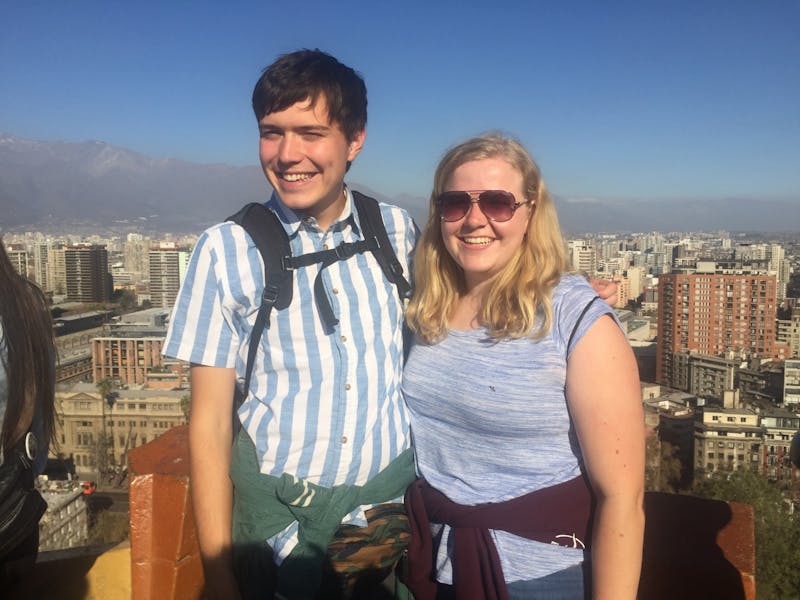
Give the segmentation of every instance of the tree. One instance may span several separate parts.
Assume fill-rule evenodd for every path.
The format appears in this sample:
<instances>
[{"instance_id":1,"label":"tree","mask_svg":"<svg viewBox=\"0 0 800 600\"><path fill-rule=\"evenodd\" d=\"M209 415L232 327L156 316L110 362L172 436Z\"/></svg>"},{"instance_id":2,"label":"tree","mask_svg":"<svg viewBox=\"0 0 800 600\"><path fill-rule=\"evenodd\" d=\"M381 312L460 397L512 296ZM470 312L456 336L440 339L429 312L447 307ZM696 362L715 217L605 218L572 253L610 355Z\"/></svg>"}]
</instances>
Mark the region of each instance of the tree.
<instances>
[{"instance_id":1,"label":"tree","mask_svg":"<svg viewBox=\"0 0 800 600\"><path fill-rule=\"evenodd\" d=\"M114 390L114 383L111 379L105 378L98 381L95 385L101 397L102 415L102 432L101 437L97 444L96 451L96 464L101 477L108 477L115 463L114 451L113 428L110 434L106 431L106 416L105 407L107 406L112 409L118 395Z\"/></svg>"},{"instance_id":2,"label":"tree","mask_svg":"<svg viewBox=\"0 0 800 600\"><path fill-rule=\"evenodd\" d=\"M112 296L112 302L117 303L122 310L129 311L137 307L137 300L135 292L125 289L121 289L119 290L115 290Z\"/></svg>"},{"instance_id":3,"label":"tree","mask_svg":"<svg viewBox=\"0 0 800 600\"><path fill-rule=\"evenodd\" d=\"M679 448L666 441L660 441L656 435L650 435L646 441L646 453L645 486L648 491L659 491L672 493L676 492L680 484L682 468L681 462L677 455Z\"/></svg>"},{"instance_id":4,"label":"tree","mask_svg":"<svg viewBox=\"0 0 800 600\"><path fill-rule=\"evenodd\" d=\"M181 397L180 406L185 417L187 422L189 421L191 409L191 398L189 394L186 394Z\"/></svg>"},{"instance_id":5,"label":"tree","mask_svg":"<svg viewBox=\"0 0 800 600\"><path fill-rule=\"evenodd\" d=\"M720 500L746 503L753 506L755 514L756 582L759 600L766 600L790 598L800 598L800 577L798 569L800 562L800 515L792 513L779 489L769 481L750 471L739 471L725 475L717 473L713 478L696 483L694 493L699 496Z\"/></svg>"}]
</instances>

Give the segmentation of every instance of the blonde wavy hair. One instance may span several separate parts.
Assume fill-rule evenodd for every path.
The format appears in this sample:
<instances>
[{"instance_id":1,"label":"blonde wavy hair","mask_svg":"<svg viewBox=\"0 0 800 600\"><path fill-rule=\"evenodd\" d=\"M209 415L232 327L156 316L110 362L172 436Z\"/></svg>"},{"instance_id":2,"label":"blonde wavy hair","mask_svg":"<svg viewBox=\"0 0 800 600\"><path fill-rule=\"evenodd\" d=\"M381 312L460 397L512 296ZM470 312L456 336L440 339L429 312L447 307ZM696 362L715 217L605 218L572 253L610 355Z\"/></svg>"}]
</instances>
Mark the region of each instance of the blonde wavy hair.
<instances>
[{"instance_id":1,"label":"blonde wavy hair","mask_svg":"<svg viewBox=\"0 0 800 600\"><path fill-rule=\"evenodd\" d=\"M436 170L427 225L416 248L414 263L415 292L405 314L410 327L424 343L434 343L446 337L448 320L462 294L466 292L463 272L445 248L441 233L441 219L436 201L455 170L464 163L491 158L500 158L506 161L522 175L524 190L532 213L522 245L503 270L495 276L479 316L480 321L495 339L530 337L537 339L547 334L552 326L552 291L569 266L554 204L541 177L539 168L526 149L517 140L496 132L490 132L468 140L450 149L441 160Z\"/></svg>"}]
</instances>

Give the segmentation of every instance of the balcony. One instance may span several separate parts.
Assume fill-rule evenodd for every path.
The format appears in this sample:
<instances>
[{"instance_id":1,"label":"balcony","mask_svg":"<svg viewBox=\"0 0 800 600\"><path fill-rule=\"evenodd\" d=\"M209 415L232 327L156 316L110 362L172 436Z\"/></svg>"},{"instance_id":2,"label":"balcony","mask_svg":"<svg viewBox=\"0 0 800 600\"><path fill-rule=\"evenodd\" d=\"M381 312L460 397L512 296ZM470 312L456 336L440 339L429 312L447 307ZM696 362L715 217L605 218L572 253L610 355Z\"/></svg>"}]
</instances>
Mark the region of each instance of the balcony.
<instances>
[{"instance_id":1,"label":"balcony","mask_svg":"<svg viewBox=\"0 0 800 600\"><path fill-rule=\"evenodd\" d=\"M14 590L14 597L76 598L190 599L203 597L204 583L189 493L188 426L181 426L170 430L154 441L129 452L131 540L116 547L99 547L41 554L32 575ZM721 598L755 600L755 562L754 519L752 506L662 493L647 493L645 503L647 522L639 597L648 600Z\"/></svg>"}]
</instances>

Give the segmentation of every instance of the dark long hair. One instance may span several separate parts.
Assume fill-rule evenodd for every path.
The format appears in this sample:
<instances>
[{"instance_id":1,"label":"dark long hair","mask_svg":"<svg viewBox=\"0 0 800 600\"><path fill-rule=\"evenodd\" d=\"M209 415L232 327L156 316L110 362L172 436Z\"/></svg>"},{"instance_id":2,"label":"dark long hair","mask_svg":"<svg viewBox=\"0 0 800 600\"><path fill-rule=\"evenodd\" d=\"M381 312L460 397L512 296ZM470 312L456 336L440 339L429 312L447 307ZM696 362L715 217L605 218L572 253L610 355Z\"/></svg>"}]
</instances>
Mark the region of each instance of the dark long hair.
<instances>
[{"instance_id":1,"label":"dark long hair","mask_svg":"<svg viewBox=\"0 0 800 600\"><path fill-rule=\"evenodd\" d=\"M19 439L29 430L37 406L43 422L44 439L39 441L41 451L46 452L53 433L54 423L55 352L52 323L46 300L40 289L30 281L16 272L0 238L0 318L7 355L5 364L8 383L8 397L0 439L4 456L8 456Z\"/></svg>"}]
</instances>

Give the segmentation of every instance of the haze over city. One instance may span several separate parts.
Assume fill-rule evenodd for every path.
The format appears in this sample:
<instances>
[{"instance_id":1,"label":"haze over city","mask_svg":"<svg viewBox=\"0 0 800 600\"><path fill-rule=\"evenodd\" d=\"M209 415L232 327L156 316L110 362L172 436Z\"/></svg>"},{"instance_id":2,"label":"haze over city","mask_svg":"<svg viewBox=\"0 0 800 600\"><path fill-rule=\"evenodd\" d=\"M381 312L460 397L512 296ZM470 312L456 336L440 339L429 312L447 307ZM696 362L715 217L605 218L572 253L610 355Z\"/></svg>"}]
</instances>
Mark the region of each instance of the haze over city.
<instances>
[{"instance_id":1,"label":"haze over city","mask_svg":"<svg viewBox=\"0 0 800 600\"><path fill-rule=\"evenodd\" d=\"M517 134L540 162L548 185L559 198L621 200L800 200L800 76L800 40L796 34L800 6L795 2L676 2L665 4L568 2L559 4L508 2L498 4L413 1L401 4L354 2L305 4L301 10L281 10L277 17L269 3L248 2L230 6L207 2L177 5L148 2L124 5L95 2L73 4L11 3L1 10L7 27L0 41L0 131L26 139L74 142L97 140L151 157L240 166L257 165L256 130L249 104L251 88L261 69L281 53L302 47L320 47L361 71L367 82L370 104L367 143L349 178L390 197L428 195L435 163L445 148L472 134L496 127Z\"/></svg>"}]
</instances>

